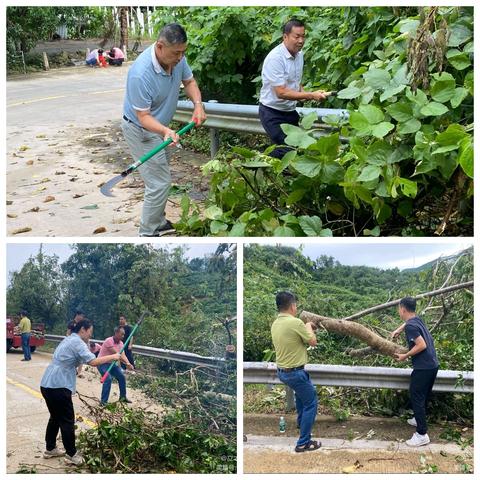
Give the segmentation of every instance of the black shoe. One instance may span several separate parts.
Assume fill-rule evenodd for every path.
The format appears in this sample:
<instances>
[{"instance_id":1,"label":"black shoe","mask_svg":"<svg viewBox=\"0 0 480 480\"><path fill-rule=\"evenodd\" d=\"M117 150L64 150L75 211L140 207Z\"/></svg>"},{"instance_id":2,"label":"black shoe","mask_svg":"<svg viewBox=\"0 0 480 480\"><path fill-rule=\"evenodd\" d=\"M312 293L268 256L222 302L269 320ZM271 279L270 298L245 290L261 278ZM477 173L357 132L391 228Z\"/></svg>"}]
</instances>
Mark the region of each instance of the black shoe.
<instances>
[{"instance_id":1,"label":"black shoe","mask_svg":"<svg viewBox=\"0 0 480 480\"><path fill-rule=\"evenodd\" d=\"M161 227L157 230L155 232L153 235L141 235L144 237L160 237L175 234L176 231L172 223L168 220L167 219L165 225Z\"/></svg>"},{"instance_id":2,"label":"black shoe","mask_svg":"<svg viewBox=\"0 0 480 480\"><path fill-rule=\"evenodd\" d=\"M125 403L131 403L133 402L128 399L129 398L124 397L121 397L119 400L120 402Z\"/></svg>"}]
</instances>

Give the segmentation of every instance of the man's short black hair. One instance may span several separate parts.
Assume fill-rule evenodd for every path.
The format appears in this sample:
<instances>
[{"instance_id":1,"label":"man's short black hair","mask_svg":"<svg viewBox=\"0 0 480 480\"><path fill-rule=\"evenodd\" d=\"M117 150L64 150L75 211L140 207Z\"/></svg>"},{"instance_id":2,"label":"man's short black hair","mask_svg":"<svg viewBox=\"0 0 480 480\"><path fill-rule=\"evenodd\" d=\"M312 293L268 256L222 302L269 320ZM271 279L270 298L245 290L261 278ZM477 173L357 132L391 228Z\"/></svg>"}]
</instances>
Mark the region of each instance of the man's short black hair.
<instances>
[{"instance_id":1,"label":"man's short black hair","mask_svg":"<svg viewBox=\"0 0 480 480\"><path fill-rule=\"evenodd\" d=\"M297 27L305 27L305 26L304 22L296 18L292 18L284 24L283 29L283 34L287 34L291 33L292 29L292 28Z\"/></svg>"},{"instance_id":2,"label":"man's short black hair","mask_svg":"<svg viewBox=\"0 0 480 480\"><path fill-rule=\"evenodd\" d=\"M412 297L405 297L400 300L400 301L399 305L409 312L416 312L416 300Z\"/></svg>"},{"instance_id":3,"label":"man's short black hair","mask_svg":"<svg viewBox=\"0 0 480 480\"><path fill-rule=\"evenodd\" d=\"M169 45L174 45L183 44L187 43L187 36L186 32L182 26L176 23L171 23L164 26L159 33L158 40L163 40Z\"/></svg>"},{"instance_id":4,"label":"man's short black hair","mask_svg":"<svg viewBox=\"0 0 480 480\"><path fill-rule=\"evenodd\" d=\"M26 314L28 314L26 310L22 309L20 312L20 315L23 317L28 315Z\"/></svg>"},{"instance_id":5,"label":"man's short black hair","mask_svg":"<svg viewBox=\"0 0 480 480\"><path fill-rule=\"evenodd\" d=\"M78 315L85 315L85 312L81 309L77 308L74 313L74 317Z\"/></svg>"},{"instance_id":6,"label":"man's short black hair","mask_svg":"<svg viewBox=\"0 0 480 480\"><path fill-rule=\"evenodd\" d=\"M291 305L296 303L297 301L295 296L293 293L286 291L282 291L277 293L276 298L276 302L277 308L279 311L283 311L288 309Z\"/></svg>"},{"instance_id":7,"label":"man's short black hair","mask_svg":"<svg viewBox=\"0 0 480 480\"><path fill-rule=\"evenodd\" d=\"M86 331L87 330L91 328L93 324L90 320L86 319L82 319L74 325L72 329L71 328L72 333L78 333L83 327Z\"/></svg>"},{"instance_id":8,"label":"man's short black hair","mask_svg":"<svg viewBox=\"0 0 480 480\"><path fill-rule=\"evenodd\" d=\"M120 325L119 325L115 327L114 332L115 334L119 332L120 330L124 330L124 327Z\"/></svg>"}]
</instances>

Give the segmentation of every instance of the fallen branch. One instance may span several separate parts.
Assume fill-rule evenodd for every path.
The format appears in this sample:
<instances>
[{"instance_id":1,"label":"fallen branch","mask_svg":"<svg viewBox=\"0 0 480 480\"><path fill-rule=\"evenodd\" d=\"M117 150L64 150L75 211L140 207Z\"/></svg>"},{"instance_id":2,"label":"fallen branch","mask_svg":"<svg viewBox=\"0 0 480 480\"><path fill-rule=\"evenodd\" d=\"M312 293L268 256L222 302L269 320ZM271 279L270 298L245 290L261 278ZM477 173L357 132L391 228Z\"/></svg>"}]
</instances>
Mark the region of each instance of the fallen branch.
<instances>
[{"instance_id":1,"label":"fallen branch","mask_svg":"<svg viewBox=\"0 0 480 480\"><path fill-rule=\"evenodd\" d=\"M464 282L463 283L442 288L429 292L423 293L412 297L417 300L430 297L432 296L439 295L453 291L463 289L468 289L469 287L473 287L474 281ZM381 310L390 308L395 306L399 304L401 299L396 300L379 305L370 308L356 313L347 317L344 317L343 320L347 321L351 321Z\"/></svg>"}]
</instances>

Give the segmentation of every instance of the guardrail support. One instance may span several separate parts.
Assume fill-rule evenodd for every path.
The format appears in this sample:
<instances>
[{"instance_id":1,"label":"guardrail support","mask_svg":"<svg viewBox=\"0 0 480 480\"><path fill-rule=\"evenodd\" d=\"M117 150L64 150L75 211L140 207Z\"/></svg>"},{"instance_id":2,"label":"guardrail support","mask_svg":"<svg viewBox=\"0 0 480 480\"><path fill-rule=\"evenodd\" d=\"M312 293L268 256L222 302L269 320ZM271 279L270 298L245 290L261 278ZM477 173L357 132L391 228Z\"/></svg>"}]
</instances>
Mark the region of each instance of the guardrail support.
<instances>
[{"instance_id":1,"label":"guardrail support","mask_svg":"<svg viewBox=\"0 0 480 480\"><path fill-rule=\"evenodd\" d=\"M290 387L286 386L286 411L289 412L295 410L294 392Z\"/></svg>"},{"instance_id":2,"label":"guardrail support","mask_svg":"<svg viewBox=\"0 0 480 480\"><path fill-rule=\"evenodd\" d=\"M219 131L215 128L209 128L210 140L210 155L212 159L216 156L220 147ZM209 100L208 103L218 103L218 101L216 100Z\"/></svg>"}]
</instances>

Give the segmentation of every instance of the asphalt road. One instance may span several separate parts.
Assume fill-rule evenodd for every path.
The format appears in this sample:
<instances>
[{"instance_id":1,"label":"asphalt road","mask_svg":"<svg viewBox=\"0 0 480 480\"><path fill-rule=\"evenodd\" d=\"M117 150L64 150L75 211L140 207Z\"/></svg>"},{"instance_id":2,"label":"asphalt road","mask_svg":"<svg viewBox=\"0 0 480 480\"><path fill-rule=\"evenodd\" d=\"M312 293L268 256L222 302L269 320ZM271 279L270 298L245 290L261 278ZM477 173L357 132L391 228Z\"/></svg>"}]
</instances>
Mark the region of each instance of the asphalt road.
<instances>
[{"instance_id":1,"label":"asphalt road","mask_svg":"<svg viewBox=\"0 0 480 480\"><path fill-rule=\"evenodd\" d=\"M42 454L45 448L44 437L49 414L39 388L42 376L51 359L51 354L35 351L30 362L22 362L23 354L18 350L14 350L6 355L6 361L7 439L7 473L16 473L22 465L27 465L38 473L52 473L71 472L73 468L65 466L62 458L43 459ZM100 375L95 367L85 366L84 371L84 378L77 378L77 391L81 394L99 399L101 390ZM132 401L132 407L140 407L160 414L162 410L159 405L155 404L141 392L129 388L127 376L127 395ZM90 417L88 410L75 394L73 399L78 429L92 428L96 425ZM109 401L118 400L118 384L114 380ZM62 446L59 438L58 446Z\"/></svg>"},{"instance_id":2,"label":"asphalt road","mask_svg":"<svg viewBox=\"0 0 480 480\"><path fill-rule=\"evenodd\" d=\"M21 236L137 236L143 197L143 183L137 173L132 174L115 189L115 198L102 196L99 187L133 161L120 129L123 107L123 97L129 65L105 68L74 67L7 79L7 234ZM193 158L192 154L184 150L174 152L171 162L172 182L180 187L187 186L192 198L202 200L208 189L208 180L201 175L200 168L207 158ZM169 198L166 210L167 216L174 223L180 215L180 197Z\"/></svg>"}]
</instances>

